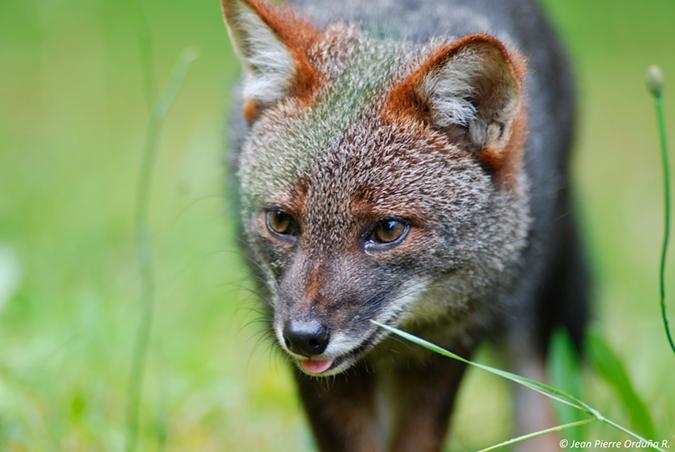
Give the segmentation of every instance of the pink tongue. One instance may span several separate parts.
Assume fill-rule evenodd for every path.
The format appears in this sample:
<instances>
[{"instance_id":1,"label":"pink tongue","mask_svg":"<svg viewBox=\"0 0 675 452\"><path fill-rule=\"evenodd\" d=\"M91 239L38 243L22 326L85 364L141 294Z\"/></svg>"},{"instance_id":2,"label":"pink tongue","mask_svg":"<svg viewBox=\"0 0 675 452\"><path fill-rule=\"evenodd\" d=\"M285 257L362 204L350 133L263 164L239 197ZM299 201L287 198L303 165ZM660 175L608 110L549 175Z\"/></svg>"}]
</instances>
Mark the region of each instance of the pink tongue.
<instances>
[{"instance_id":1,"label":"pink tongue","mask_svg":"<svg viewBox=\"0 0 675 452\"><path fill-rule=\"evenodd\" d=\"M304 359L299 362L304 370L311 373L319 373L323 372L329 368L333 363L333 359L318 360Z\"/></svg>"}]
</instances>

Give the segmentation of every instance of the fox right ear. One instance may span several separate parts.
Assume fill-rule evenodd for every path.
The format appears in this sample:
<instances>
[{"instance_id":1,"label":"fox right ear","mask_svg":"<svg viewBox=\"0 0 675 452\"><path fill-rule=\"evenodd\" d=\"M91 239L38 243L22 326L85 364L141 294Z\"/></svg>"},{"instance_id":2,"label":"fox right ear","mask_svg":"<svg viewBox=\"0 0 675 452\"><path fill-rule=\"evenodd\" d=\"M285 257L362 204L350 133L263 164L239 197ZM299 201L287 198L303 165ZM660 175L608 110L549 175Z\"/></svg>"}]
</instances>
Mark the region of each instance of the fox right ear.
<instances>
[{"instance_id":1,"label":"fox right ear","mask_svg":"<svg viewBox=\"0 0 675 452\"><path fill-rule=\"evenodd\" d=\"M307 51L318 35L317 30L307 21L301 18L289 7L269 4L261 0L222 0L222 6L229 35L244 68L244 116L249 123L253 122L263 109L289 96L303 97L312 93L317 83L317 72L308 61Z\"/></svg>"},{"instance_id":2,"label":"fox right ear","mask_svg":"<svg viewBox=\"0 0 675 452\"><path fill-rule=\"evenodd\" d=\"M525 134L525 123L523 89L525 66L523 58L516 52L509 49L499 40L489 35L472 34L440 47L389 93L390 111L418 118L435 129L443 132L454 142L476 155L486 166L491 168L502 178L512 175L518 161Z\"/></svg>"}]
</instances>

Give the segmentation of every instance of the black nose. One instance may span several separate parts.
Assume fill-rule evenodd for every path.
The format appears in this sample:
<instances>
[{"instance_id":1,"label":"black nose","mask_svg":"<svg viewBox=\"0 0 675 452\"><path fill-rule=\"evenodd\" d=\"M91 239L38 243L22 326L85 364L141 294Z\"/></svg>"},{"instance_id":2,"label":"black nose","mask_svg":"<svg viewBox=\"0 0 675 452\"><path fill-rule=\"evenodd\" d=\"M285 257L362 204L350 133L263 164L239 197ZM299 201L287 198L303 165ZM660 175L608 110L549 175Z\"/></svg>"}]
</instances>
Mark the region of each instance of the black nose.
<instances>
[{"instance_id":1,"label":"black nose","mask_svg":"<svg viewBox=\"0 0 675 452\"><path fill-rule=\"evenodd\" d=\"M287 323L284 328L283 335L286 345L292 352L305 356L311 356L323 353L327 346L329 341L329 333L325 325L317 321L313 320L311 321L291 321Z\"/></svg>"}]
</instances>

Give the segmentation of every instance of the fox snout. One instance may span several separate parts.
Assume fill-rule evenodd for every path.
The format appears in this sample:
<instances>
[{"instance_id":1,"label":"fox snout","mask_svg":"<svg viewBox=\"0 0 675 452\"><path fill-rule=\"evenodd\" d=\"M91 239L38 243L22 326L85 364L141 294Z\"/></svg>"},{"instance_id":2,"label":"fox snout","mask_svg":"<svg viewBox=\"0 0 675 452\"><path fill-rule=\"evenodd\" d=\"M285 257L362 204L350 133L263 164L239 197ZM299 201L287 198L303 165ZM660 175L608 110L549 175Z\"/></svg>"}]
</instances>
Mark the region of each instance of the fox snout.
<instances>
[{"instance_id":1,"label":"fox snout","mask_svg":"<svg viewBox=\"0 0 675 452\"><path fill-rule=\"evenodd\" d=\"M376 329L370 320L378 318L395 290L381 274L378 279L375 271L366 269L360 259L351 259L345 254L314 256L310 258L300 251L281 277L273 305L274 327L276 337L280 346L301 370L311 375L331 375L340 372L350 366L362 356L362 352L372 344ZM380 281L368 283L363 279L366 274Z\"/></svg>"},{"instance_id":2,"label":"fox snout","mask_svg":"<svg viewBox=\"0 0 675 452\"><path fill-rule=\"evenodd\" d=\"M301 370L311 375L328 375L338 372L344 365L353 348L351 340L345 343L344 338L358 336L358 335L337 325L331 325L326 321L322 320L323 315L312 314L308 315L301 310L290 308L286 314L279 314L279 317L289 317L285 320L280 321L282 327L277 327L277 336L282 348L288 352Z\"/></svg>"},{"instance_id":3,"label":"fox snout","mask_svg":"<svg viewBox=\"0 0 675 452\"><path fill-rule=\"evenodd\" d=\"M335 281L335 272L327 272L319 284L310 284L306 282L307 276L295 273L291 267L282 282L274 304L274 327L279 345L305 370L304 361L309 360L334 359L348 354L359 345L372 327L361 307L360 300L369 295L361 293L345 281ZM315 285L320 285L322 289L313 289Z\"/></svg>"},{"instance_id":4,"label":"fox snout","mask_svg":"<svg viewBox=\"0 0 675 452\"><path fill-rule=\"evenodd\" d=\"M334 250L332 256L327 253L320 257L310 257L299 251L284 273L280 276L278 290L272 303L274 332L280 347L303 372L313 376L326 376L341 373L363 358L368 352L386 337L386 331L375 326L371 320L383 323L396 322L397 317L406 312L410 302L426 288L425 280L416 275L408 275L401 269L397 272L383 261L373 261L365 252L360 256L347 252Z\"/></svg>"},{"instance_id":5,"label":"fox snout","mask_svg":"<svg viewBox=\"0 0 675 452\"><path fill-rule=\"evenodd\" d=\"M330 322L320 320L320 316L314 317L300 316L301 320L295 318L291 314L291 319L283 322L281 327L277 327L277 338L281 346L290 356L295 363L303 372L315 376L324 376L336 374L351 366L373 342L372 339L374 328L367 319L361 319L357 316L357 320L343 324L329 318Z\"/></svg>"}]
</instances>

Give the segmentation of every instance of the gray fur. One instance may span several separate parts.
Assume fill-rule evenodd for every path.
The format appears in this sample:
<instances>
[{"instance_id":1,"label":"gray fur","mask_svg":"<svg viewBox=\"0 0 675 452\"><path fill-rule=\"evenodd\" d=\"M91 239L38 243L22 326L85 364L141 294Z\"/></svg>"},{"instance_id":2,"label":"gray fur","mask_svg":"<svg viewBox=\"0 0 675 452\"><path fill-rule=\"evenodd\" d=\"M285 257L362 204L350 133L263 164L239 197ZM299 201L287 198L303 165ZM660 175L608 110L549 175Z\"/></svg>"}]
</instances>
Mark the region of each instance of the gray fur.
<instances>
[{"instance_id":1,"label":"gray fur","mask_svg":"<svg viewBox=\"0 0 675 452\"><path fill-rule=\"evenodd\" d=\"M329 326L334 341L321 358L346 358L327 374L339 374L362 360L381 370L393 366L389 352L395 346L370 320L402 326L446 346L470 350L484 337L505 332L517 340L541 339L543 349L552 325L563 324L577 335L585 320L583 263L569 210L568 161L574 111L574 96L568 65L556 40L534 0L350 0L332 1L300 0L297 8L327 29L323 39L311 49L309 59L327 78L309 109L290 98L269 107L250 129L240 118L240 103L235 105L230 133L233 168L240 194L243 240L254 272L263 280L275 332L282 347L281 326L289 319L318 318ZM529 131L524 148L524 166L509 189L498 185L471 150L418 123L383 123L386 93L443 43L477 32L492 34L527 57L528 71L525 87ZM397 252L369 255L358 247L359 234L371 221L404 215L420 221ZM297 245L276 242L265 233L260 208L291 205L301 197L302 209L297 214L303 230ZM318 277L320 289L316 293L308 289ZM423 359L418 351L404 359ZM367 215L357 208L368 205Z\"/></svg>"}]
</instances>

